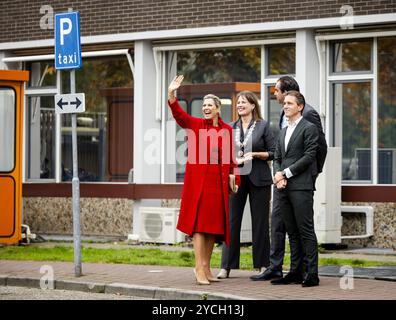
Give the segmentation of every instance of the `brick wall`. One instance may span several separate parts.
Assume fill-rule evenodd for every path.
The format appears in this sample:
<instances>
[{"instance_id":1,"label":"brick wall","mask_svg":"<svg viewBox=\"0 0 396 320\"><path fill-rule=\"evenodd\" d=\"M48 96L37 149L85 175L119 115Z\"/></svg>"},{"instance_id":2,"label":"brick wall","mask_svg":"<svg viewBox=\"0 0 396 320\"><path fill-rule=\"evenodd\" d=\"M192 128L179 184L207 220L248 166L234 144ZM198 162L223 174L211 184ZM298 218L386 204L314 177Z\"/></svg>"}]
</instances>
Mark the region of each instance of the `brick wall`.
<instances>
[{"instance_id":1,"label":"brick wall","mask_svg":"<svg viewBox=\"0 0 396 320\"><path fill-rule=\"evenodd\" d=\"M70 7L81 12L81 32L83 36L92 35L146 31L183 28L190 28L226 25L280 21L298 19L310 19L330 17L341 17L340 9L343 4L352 5L355 15L379 14L396 12L396 0L289 0L162 0L85 0L81 1L61 0L48 1L44 0L1 0L0 5L0 21L1 27L0 42L5 42L53 38L53 30L44 30L40 28L40 19L44 14L39 11L43 5L51 5L55 13L64 12Z\"/></svg>"}]
</instances>

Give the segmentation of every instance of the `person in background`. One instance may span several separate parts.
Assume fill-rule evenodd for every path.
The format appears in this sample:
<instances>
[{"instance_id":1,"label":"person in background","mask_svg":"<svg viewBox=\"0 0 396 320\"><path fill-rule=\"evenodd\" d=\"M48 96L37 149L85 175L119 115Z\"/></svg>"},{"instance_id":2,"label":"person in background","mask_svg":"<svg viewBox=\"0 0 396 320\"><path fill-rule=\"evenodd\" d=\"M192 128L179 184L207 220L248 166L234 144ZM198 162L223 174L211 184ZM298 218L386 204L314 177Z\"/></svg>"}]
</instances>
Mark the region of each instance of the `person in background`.
<instances>
[{"instance_id":1,"label":"person in background","mask_svg":"<svg viewBox=\"0 0 396 320\"><path fill-rule=\"evenodd\" d=\"M183 75L175 77L168 87L168 104L175 120L188 133L188 155L179 216L177 226L178 230L192 236L195 256L195 267L194 272L197 284L208 285L212 282L219 281L213 275L210 268L210 263L214 245L216 241L225 241L228 245L230 240L229 213L229 185L230 175L233 176L236 165L233 154L232 127L223 122L220 116L221 108L221 101L217 96L209 94L204 97L202 108L203 119L190 116L180 106L175 96L175 92L180 86L183 80ZM236 191L239 184L239 177L236 175Z\"/></svg>"},{"instance_id":2,"label":"person in background","mask_svg":"<svg viewBox=\"0 0 396 320\"><path fill-rule=\"evenodd\" d=\"M275 142L274 137L269 127L269 123L262 118L258 99L255 94L249 91L243 91L238 94L236 107L239 119L231 124L234 131L236 152L238 161L243 166L240 170L241 185L238 192L230 197L230 217L231 237L229 246L223 245L222 250L221 270L217 276L219 278L228 278L231 269L238 269L240 262L240 237L242 218L248 195L249 197L252 226L252 240L253 266L263 272L269 265L270 244L269 229L269 209L271 194L272 176L268 161L273 159L275 148Z\"/></svg>"}]
</instances>

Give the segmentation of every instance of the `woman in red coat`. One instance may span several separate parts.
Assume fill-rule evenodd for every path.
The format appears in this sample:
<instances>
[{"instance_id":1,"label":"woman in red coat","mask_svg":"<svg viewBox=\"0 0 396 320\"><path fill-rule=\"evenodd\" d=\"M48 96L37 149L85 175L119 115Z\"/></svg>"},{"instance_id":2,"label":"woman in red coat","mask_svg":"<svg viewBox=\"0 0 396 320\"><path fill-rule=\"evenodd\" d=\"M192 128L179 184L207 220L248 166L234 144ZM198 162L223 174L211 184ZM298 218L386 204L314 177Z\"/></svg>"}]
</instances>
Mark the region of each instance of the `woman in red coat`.
<instances>
[{"instance_id":1,"label":"woman in red coat","mask_svg":"<svg viewBox=\"0 0 396 320\"><path fill-rule=\"evenodd\" d=\"M190 116L179 105L174 93L180 86L183 80L183 76L176 76L168 87L168 104L177 123L186 130L188 138L188 154L179 216L177 229L193 237L193 243L195 255L195 267L194 272L198 284L210 284L210 281L218 281L213 275L210 269L210 262L215 241L225 241L228 245L230 232L229 221L229 177L235 166L232 144L232 128L221 120L220 116L221 104L220 99L212 94L204 97L202 109L203 119ZM236 180L238 186L239 182L238 176Z\"/></svg>"}]
</instances>

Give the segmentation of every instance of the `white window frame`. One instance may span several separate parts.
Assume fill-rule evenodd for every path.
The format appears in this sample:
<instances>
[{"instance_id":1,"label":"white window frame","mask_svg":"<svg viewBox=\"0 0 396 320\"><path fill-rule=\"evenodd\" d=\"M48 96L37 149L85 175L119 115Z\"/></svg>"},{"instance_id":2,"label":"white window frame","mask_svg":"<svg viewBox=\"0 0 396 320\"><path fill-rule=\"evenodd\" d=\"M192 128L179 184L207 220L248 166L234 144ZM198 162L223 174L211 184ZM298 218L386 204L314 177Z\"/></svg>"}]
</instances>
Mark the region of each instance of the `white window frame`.
<instances>
[{"instance_id":1,"label":"white window frame","mask_svg":"<svg viewBox=\"0 0 396 320\"><path fill-rule=\"evenodd\" d=\"M333 83L360 81L366 80L371 82L371 88L372 92L371 99L371 149L371 184L359 183L359 181L351 181L342 180L342 185L371 186L378 185L378 38L396 36L396 31L380 31L378 32L360 32L339 34L319 35L315 37L318 49L320 53L320 48L324 46L326 58L321 60L321 69L325 71L321 74L320 81L325 83L324 90L320 92L320 101L325 101L326 106L326 113L332 117L327 117L326 125L329 133L326 137L332 146L334 146L334 128L330 120L333 116L333 107L331 104L332 100L331 96ZM338 74L331 74L330 41L367 39L371 37L372 43L371 70L366 72ZM390 186L396 184L384 184L384 186Z\"/></svg>"},{"instance_id":2,"label":"white window frame","mask_svg":"<svg viewBox=\"0 0 396 320\"><path fill-rule=\"evenodd\" d=\"M378 167L378 160L376 152L373 151L377 149L377 121L373 122L377 117L377 102L376 98L377 94L374 90L374 84L377 80L377 76L374 72L376 68L377 61L374 57L375 48L372 39L371 46L371 53L370 57L371 63L371 70L355 72L346 72L342 73L340 72L334 73L330 70L332 69L330 40L327 42L328 50L328 84L329 96L328 105L331 107L332 100L333 86L335 84L357 82L370 82L371 86L371 128L371 167L371 184L377 184L378 178L377 170L374 169ZM342 180L342 185L357 185L366 184L368 183L357 180L347 181L349 180ZM335 145L335 128L332 128L333 145ZM333 119L332 124L334 123L334 111L332 108L331 118ZM353 38L351 41L361 39L359 38Z\"/></svg>"},{"instance_id":3,"label":"white window frame","mask_svg":"<svg viewBox=\"0 0 396 320\"><path fill-rule=\"evenodd\" d=\"M23 182L54 182L58 183L62 182L61 171L61 119L60 114L55 114L55 121L56 129L55 138L55 179L27 179L26 174L27 159L25 155L23 156L22 177ZM62 84L61 81L61 76L62 70L57 70L56 86L44 88L36 87L27 87L26 82L24 92L25 96L24 103L24 110L26 110L27 98L37 96L53 96L61 93ZM135 70L132 57L128 49L119 49L115 50L107 50L82 52L82 58L99 57L118 56L125 55L128 61L132 74L133 80L135 77ZM20 56L12 57L6 57L2 59L2 63L14 63L55 60L55 54L48 54L46 55ZM28 122L27 115L25 112L24 121L23 144L23 150L26 150L27 126Z\"/></svg>"},{"instance_id":4,"label":"white window frame","mask_svg":"<svg viewBox=\"0 0 396 320\"><path fill-rule=\"evenodd\" d=\"M23 158L23 182L40 182L44 183L53 182L61 182L61 119L60 114L55 113L55 179L37 179L27 178L27 165L28 167L27 158L28 153L27 146L27 142L26 138L30 138L27 133L28 131L28 127L30 124L30 119L28 119L28 114L29 113L25 112L23 122L24 120L24 129L23 150L25 150ZM27 110L28 97L53 96L53 98L56 94L60 94L62 85L61 80L61 72L57 72L56 77L56 87L40 88L29 88L25 82L24 99L24 110Z\"/></svg>"},{"instance_id":5,"label":"white window frame","mask_svg":"<svg viewBox=\"0 0 396 320\"><path fill-rule=\"evenodd\" d=\"M260 47L261 51L261 94L260 98L262 102L267 100L266 86L275 85L277 78L283 75L269 76L267 70L267 60L266 47L271 45L284 44L292 44L296 42L296 36L290 37L273 39L236 41L209 43L204 43L196 44L192 43L173 45L163 45L153 46L153 50L156 68L156 85L157 91L156 102L156 110L157 120L161 122L161 170L160 178L161 184L170 183L165 181L166 140L165 134L166 120L167 96L166 79L165 52L174 51L180 51L206 49L229 49L241 47ZM263 115L268 115L269 111L268 106L264 103L261 103L261 110ZM182 182L178 182L177 184L182 184Z\"/></svg>"}]
</instances>

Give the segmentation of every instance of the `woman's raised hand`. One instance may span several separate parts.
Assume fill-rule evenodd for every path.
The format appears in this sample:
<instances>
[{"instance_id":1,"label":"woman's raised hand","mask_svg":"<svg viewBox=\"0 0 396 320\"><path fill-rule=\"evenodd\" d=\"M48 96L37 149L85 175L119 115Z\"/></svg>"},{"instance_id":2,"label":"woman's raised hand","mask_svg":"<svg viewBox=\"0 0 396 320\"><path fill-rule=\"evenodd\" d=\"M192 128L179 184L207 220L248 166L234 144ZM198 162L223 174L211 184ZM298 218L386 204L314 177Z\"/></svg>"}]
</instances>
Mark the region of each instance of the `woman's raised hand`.
<instances>
[{"instance_id":1,"label":"woman's raised hand","mask_svg":"<svg viewBox=\"0 0 396 320\"><path fill-rule=\"evenodd\" d=\"M175 99L174 91L178 89L180 86L184 78L184 76L182 75L178 75L180 76L177 76L173 79L168 88L168 99L172 101Z\"/></svg>"}]
</instances>

